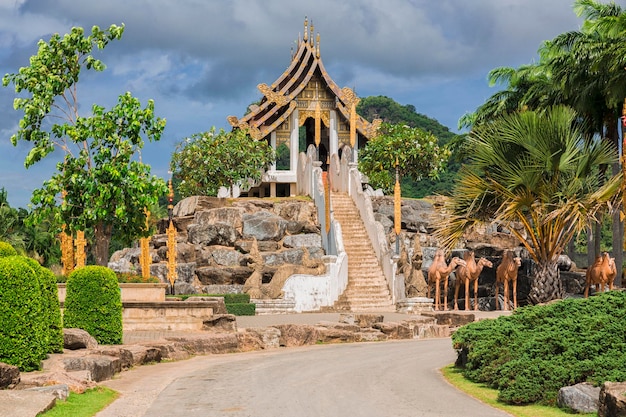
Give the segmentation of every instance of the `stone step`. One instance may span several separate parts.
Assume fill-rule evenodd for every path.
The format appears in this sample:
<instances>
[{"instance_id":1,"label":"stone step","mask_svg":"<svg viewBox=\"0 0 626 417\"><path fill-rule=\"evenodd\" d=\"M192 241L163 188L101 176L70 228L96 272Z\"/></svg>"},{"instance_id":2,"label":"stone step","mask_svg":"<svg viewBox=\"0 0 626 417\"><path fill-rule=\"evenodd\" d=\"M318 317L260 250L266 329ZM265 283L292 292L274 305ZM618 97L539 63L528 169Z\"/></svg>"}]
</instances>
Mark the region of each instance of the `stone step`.
<instances>
[{"instance_id":1,"label":"stone step","mask_svg":"<svg viewBox=\"0 0 626 417\"><path fill-rule=\"evenodd\" d=\"M359 212L351 197L346 193L340 193L332 192L331 197L334 218L340 223L343 236L344 247L348 256L348 283L346 289L334 306L337 311L391 311L396 310L391 302L391 298L384 275L379 263Z\"/></svg>"}]
</instances>

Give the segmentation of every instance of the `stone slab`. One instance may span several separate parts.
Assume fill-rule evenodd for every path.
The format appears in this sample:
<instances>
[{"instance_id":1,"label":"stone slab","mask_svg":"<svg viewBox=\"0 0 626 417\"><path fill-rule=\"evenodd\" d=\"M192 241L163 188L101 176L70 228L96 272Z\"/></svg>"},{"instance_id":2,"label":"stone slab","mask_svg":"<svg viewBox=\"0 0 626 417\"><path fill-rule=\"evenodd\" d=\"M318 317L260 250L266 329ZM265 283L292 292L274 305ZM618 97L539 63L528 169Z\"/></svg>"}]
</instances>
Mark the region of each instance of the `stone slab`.
<instances>
[{"instance_id":1,"label":"stone slab","mask_svg":"<svg viewBox=\"0 0 626 417\"><path fill-rule=\"evenodd\" d=\"M0 417L36 417L37 415L46 411L53 407L56 401L56 397L49 393L25 390L0 390Z\"/></svg>"}]
</instances>

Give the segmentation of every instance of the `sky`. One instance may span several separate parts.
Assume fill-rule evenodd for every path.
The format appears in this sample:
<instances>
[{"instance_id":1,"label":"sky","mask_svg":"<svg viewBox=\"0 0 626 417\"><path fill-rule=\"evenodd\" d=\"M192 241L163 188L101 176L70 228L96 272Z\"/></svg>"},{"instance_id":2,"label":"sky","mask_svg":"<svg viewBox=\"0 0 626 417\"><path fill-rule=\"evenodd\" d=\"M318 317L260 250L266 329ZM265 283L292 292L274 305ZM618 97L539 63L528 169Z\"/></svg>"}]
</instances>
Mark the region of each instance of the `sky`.
<instances>
[{"instance_id":1,"label":"sky","mask_svg":"<svg viewBox=\"0 0 626 417\"><path fill-rule=\"evenodd\" d=\"M104 72L84 71L78 84L81 112L87 112L94 103L109 108L115 104L119 95L129 91L145 105L148 99L154 99L156 115L168 121L160 142L147 142L141 154L142 161L151 165L153 174L169 179L169 163L177 143L193 134L208 131L212 127L230 129L227 118L230 114L242 118L248 105L263 97L256 85L273 83L290 64L292 50L303 32L305 16L320 35L321 58L330 76L340 86L353 88L359 97L386 95L402 105L413 105L417 112L437 120L455 133L461 115L473 111L499 89L488 85L488 72L497 67L516 67L534 62L541 43L564 32L578 30L583 22L574 12L572 0L308 0L0 0L0 75L18 72L37 51L37 42L41 39L47 41L53 33L65 34L78 25L88 33L93 25L107 29L111 24L126 25L122 39L112 42L98 56L107 67ZM26 169L23 160L31 146L24 141L13 147L10 138L17 130L22 113L13 109L14 87L0 87L0 188L5 187L11 207L28 207L32 191L53 175L62 154L58 152ZM615 2L625 7L626 0Z\"/></svg>"}]
</instances>

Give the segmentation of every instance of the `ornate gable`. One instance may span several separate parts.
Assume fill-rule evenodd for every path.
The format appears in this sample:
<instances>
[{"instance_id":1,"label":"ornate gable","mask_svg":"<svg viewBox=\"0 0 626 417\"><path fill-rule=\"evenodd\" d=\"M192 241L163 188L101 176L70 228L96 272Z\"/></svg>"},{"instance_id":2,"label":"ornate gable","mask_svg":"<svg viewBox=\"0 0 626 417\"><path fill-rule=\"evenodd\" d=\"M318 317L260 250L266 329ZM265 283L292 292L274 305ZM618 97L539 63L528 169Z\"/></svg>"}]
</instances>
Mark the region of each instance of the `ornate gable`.
<instances>
[{"instance_id":1,"label":"ornate gable","mask_svg":"<svg viewBox=\"0 0 626 417\"><path fill-rule=\"evenodd\" d=\"M233 127L248 129L252 137L258 140L279 129L297 107L301 126L308 117L320 120L327 126L330 125L330 110L336 110L340 119L339 137L342 142L352 144L357 131L368 140L376 135L380 121L371 123L356 114L356 106L359 100L354 91L347 87L341 88L334 82L325 69L320 56L320 34L314 39L314 27L305 18L303 38L298 40L298 47L289 66L273 84L269 85L262 83L257 86L263 96L258 106L254 106L249 113L240 119L229 115L228 120Z\"/></svg>"}]
</instances>

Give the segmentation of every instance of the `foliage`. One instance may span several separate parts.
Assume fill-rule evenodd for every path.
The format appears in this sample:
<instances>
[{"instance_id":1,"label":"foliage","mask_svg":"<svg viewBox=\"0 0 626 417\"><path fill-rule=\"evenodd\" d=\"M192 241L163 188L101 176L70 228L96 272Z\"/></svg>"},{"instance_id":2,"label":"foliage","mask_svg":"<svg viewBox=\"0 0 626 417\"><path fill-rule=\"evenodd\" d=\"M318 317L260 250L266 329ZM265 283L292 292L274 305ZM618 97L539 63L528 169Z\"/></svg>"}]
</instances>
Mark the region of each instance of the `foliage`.
<instances>
[{"instance_id":1,"label":"foliage","mask_svg":"<svg viewBox=\"0 0 626 417\"><path fill-rule=\"evenodd\" d=\"M364 149L359 153L359 170L369 177L370 184L375 188L382 188L385 193L391 192L395 183L396 162L399 173L402 178L406 176L418 181L423 177L436 178L443 169L451 152L445 147L440 148L436 137L420 129L402 125L395 125L383 123L380 129L380 134L369 141Z\"/></svg>"},{"instance_id":2,"label":"foliage","mask_svg":"<svg viewBox=\"0 0 626 417\"><path fill-rule=\"evenodd\" d=\"M522 307L509 316L503 316L495 320L480 321L460 328L452 337L453 345L466 359L463 372L466 377L476 382L483 382L499 391L499 399L507 403L520 404L537 402L554 405L559 388L586 381L599 385L606 381L626 381L626 367L622 359L626 344L626 330L619 319L626 314L626 292L611 291L586 299L568 299L546 305Z\"/></svg>"},{"instance_id":3,"label":"foliage","mask_svg":"<svg viewBox=\"0 0 626 417\"><path fill-rule=\"evenodd\" d=\"M46 334L47 339L46 343L47 347L47 352L59 353L63 351L64 342L63 337L63 329L56 277L52 271L47 268L42 267L37 261L31 258L24 258L36 274L40 285L41 293L41 300L43 313L41 318Z\"/></svg>"},{"instance_id":4,"label":"foliage","mask_svg":"<svg viewBox=\"0 0 626 417\"><path fill-rule=\"evenodd\" d=\"M34 223L44 218L54 218L56 226L66 224L72 231L93 229L95 242L93 246L97 263L103 265L107 262L112 229L123 236L135 237L147 233L142 210L155 202L166 189L162 180L150 175L150 167L132 158L144 146L144 139L159 140L166 121L155 117L152 99L143 110L139 102L128 93L120 95L117 103L110 111L93 104L90 116L79 116L77 84L82 69L102 71L105 67L103 63L91 54L96 49L103 49L110 41L121 38L124 26L111 25L106 32L94 25L91 35L85 36L83 29L76 27L67 35L54 34L48 42L40 40L37 54L31 57L29 66L21 68L18 73L4 75L3 86L13 83L16 93L27 93L15 99L14 108L24 112L18 132L10 138L15 146L20 141L30 142L32 147L25 160L25 166L29 167L58 148L64 153L64 161L57 163L57 173L33 194L32 202L41 209L35 211ZM64 202L59 206L58 200L64 192Z\"/></svg>"},{"instance_id":5,"label":"foliage","mask_svg":"<svg viewBox=\"0 0 626 417\"><path fill-rule=\"evenodd\" d=\"M44 320L45 310L42 299L42 291L37 274L26 259L21 256L10 256L0 258L0 361L19 367L22 372L38 370L40 365L48 350L48 341L46 325Z\"/></svg>"},{"instance_id":6,"label":"foliage","mask_svg":"<svg viewBox=\"0 0 626 417\"><path fill-rule=\"evenodd\" d=\"M228 313L238 316L255 316L255 311L256 305L253 303L226 303L226 309Z\"/></svg>"},{"instance_id":7,"label":"foliage","mask_svg":"<svg viewBox=\"0 0 626 417\"><path fill-rule=\"evenodd\" d=\"M281 143L276 150L276 170L290 170L290 149L285 143Z\"/></svg>"},{"instance_id":8,"label":"foliage","mask_svg":"<svg viewBox=\"0 0 626 417\"><path fill-rule=\"evenodd\" d=\"M66 287L66 294L64 318L64 328L80 328L86 331L91 335L101 344L122 344L122 307L120 291L115 273L106 267L98 266L87 266L73 271L68 277Z\"/></svg>"},{"instance_id":9,"label":"foliage","mask_svg":"<svg viewBox=\"0 0 626 417\"><path fill-rule=\"evenodd\" d=\"M537 404L528 404L521 407L508 404L498 401L498 391L488 387L481 383L475 383L465 378L462 373L462 370L453 365L449 365L441 369L444 377L451 385L484 403L490 406L501 410L514 417L571 417L571 411L558 408L554 406L549 406ZM586 413L577 415L582 416L597 417L597 413Z\"/></svg>"},{"instance_id":10,"label":"foliage","mask_svg":"<svg viewBox=\"0 0 626 417\"><path fill-rule=\"evenodd\" d=\"M57 401L52 409L42 414L41 417L90 417L94 415L118 398L119 394L115 391L109 388L101 386L98 386L87 390L81 394L70 392L68 399L65 401Z\"/></svg>"},{"instance_id":11,"label":"foliage","mask_svg":"<svg viewBox=\"0 0 626 417\"><path fill-rule=\"evenodd\" d=\"M8 243L3 241L0 241L0 257L14 256L17 255L17 251Z\"/></svg>"},{"instance_id":12,"label":"foliage","mask_svg":"<svg viewBox=\"0 0 626 417\"><path fill-rule=\"evenodd\" d=\"M533 303L544 302L562 296L559 286L556 261L570 240L579 232L585 229L597 215L611 206L620 189L621 174L600 184L594 170L598 165L611 163L617 159L616 153L606 142L586 139L576 122L576 114L573 110L560 106L537 112L530 111L506 115L489 123L474 127L468 138L473 154L461 170L459 181L446 209L450 215L435 233L446 247L452 248L468 229L481 223L494 222L507 229L519 239L537 265L529 297Z\"/></svg>"},{"instance_id":13,"label":"foliage","mask_svg":"<svg viewBox=\"0 0 626 417\"><path fill-rule=\"evenodd\" d=\"M178 144L171 160L171 169L175 176L181 180L178 190L182 197L194 195L216 195L219 188L223 186L229 188L232 192L232 187L248 179L257 180L261 178L261 170L266 170L275 159L274 150L263 140L258 141L251 138L245 130L237 129L226 133L222 128L217 135L213 126L210 131L192 135Z\"/></svg>"},{"instance_id":14,"label":"foliage","mask_svg":"<svg viewBox=\"0 0 626 417\"><path fill-rule=\"evenodd\" d=\"M134 273L130 273L116 272L118 283L160 283L161 281L156 276L143 277L143 275Z\"/></svg>"},{"instance_id":15,"label":"foliage","mask_svg":"<svg viewBox=\"0 0 626 417\"><path fill-rule=\"evenodd\" d=\"M371 122L377 118L382 119L385 123L405 125L414 128L418 128L431 133L437 138L439 146L448 146L452 153L449 163L445 171L439 173L438 178L434 179L428 178L422 178L419 182L407 177L401 179L402 196L412 198L422 198L429 195L440 194L449 195L456 180L457 173L460 167L460 158L457 149L463 142L463 136L455 134L435 120L417 112L413 105L401 105L390 98L383 96L371 96L361 99L357 107L357 113Z\"/></svg>"}]
</instances>

